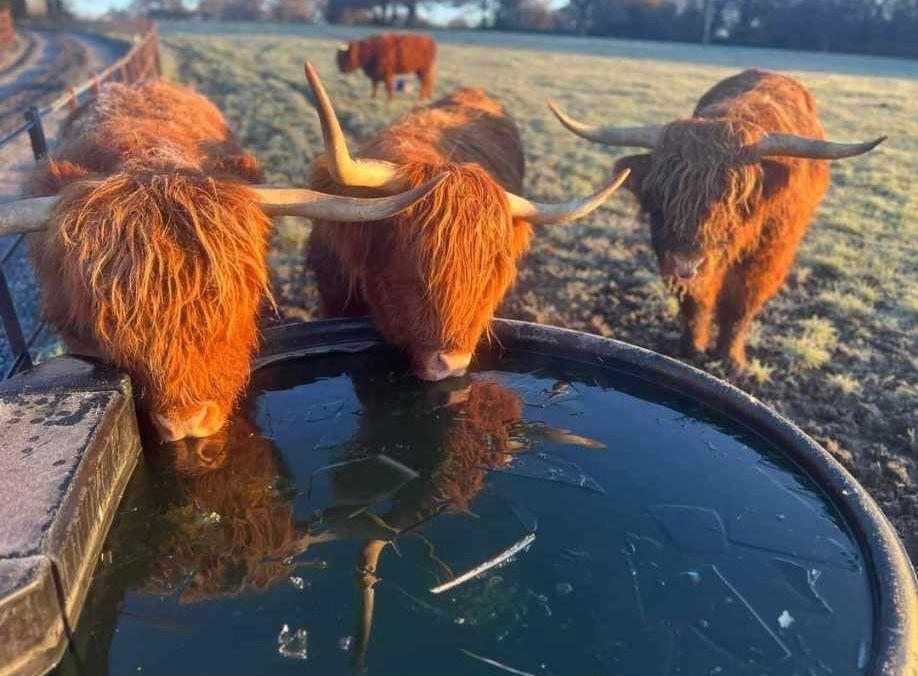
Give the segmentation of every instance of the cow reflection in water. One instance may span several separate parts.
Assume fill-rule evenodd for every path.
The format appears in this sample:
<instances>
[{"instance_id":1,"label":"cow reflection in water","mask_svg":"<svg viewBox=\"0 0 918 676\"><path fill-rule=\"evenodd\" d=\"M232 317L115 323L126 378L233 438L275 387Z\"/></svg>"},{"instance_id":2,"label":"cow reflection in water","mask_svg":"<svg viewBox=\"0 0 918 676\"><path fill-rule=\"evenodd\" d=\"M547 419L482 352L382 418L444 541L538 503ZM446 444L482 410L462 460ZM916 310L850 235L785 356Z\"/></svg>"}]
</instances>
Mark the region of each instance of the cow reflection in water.
<instances>
[{"instance_id":1,"label":"cow reflection in water","mask_svg":"<svg viewBox=\"0 0 918 676\"><path fill-rule=\"evenodd\" d=\"M334 504L317 512L305 523L296 523L292 503L297 491L271 441L258 435L253 425L243 418L235 420L222 437L172 444L156 462L167 463L174 495L165 518L175 526L158 549L154 569L144 589L156 593L171 592L181 583L180 602L189 603L261 590L288 579L297 567L311 564L307 557L324 543L336 540L353 540L362 542L355 568L360 606L355 654L356 671L363 671L372 624L377 573L382 552L401 537L421 537L419 527L440 513L465 511L483 486L487 472L510 465L515 454L528 449L537 438L596 448L600 443L541 423L529 423L523 420L523 402L517 393L491 380L454 380L421 385L406 394L394 394L391 383L357 380L354 387L363 407L360 429L347 445L344 457L313 472L313 476L330 475ZM406 396L409 406L400 408L402 415L391 415L393 396ZM373 505L384 500L389 510L374 515ZM406 444L405 421L409 420L413 430Z\"/></svg>"},{"instance_id":2,"label":"cow reflection in water","mask_svg":"<svg viewBox=\"0 0 918 676\"><path fill-rule=\"evenodd\" d=\"M251 422L240 416L218 435L204 439L189 439L165 445L149 459L163 480L159 483L166 494L160 497L160 504L166 504L162 517L168 525L167 535L157 546L156 557L144 591L166 593L181 585L180 603L191 603L266 589L291 575L295 566L284 561L302 537L295 523L292 502L295 490L276 448L270 440L260 436Z\"/></svg>"}]
</instances>

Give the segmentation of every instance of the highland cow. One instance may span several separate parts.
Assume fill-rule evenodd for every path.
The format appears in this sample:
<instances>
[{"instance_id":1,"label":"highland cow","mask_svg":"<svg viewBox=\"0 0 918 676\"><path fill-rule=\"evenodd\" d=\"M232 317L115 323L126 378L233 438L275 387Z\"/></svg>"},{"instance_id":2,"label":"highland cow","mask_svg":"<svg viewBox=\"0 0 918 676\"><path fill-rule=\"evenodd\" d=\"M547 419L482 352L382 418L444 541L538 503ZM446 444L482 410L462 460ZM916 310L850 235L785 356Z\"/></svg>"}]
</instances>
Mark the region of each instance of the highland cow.
<instances>
[{"instance_id":1,"label":"highland cow","mask_svg":"<svg viewBox=\"0 0 918 676\"><path fill-rule=\"evenodd\" d=\"M370 315L388 342L407 350L417 374L423 379L436 380L465 373L474 350L516 274L517 262L529 245L532 224L562 223L584 216L602 204L624 180L624 174L590 197L558 205L536 204L516 195L522 190L524 163L518 127L500 105L478 89L461 89L431 105L412 112L379 132L352 158L331 104L313 68L307 64L307 77L315 95L326 147L325 158L314 164L310 185L320 190L355 195L388 194L421 184L442 171L448 177L404 214L376 224L351 224L318 219L310 236L308 263L317 276L323 314L330 316Z\"/></svg>"},{"instance_id":2,"label":"highland cow","mask_svg":"<svg viewBox=\"0 0 918 676\"><path fill-rule=\"evenodd\" d=\"M138 85L108 84L94 101L74 112L64 123L57 151L31 174L26 192L37 197L0 205L0 235L38 230L31 243L43 294L43 310L73 352L99 358L124 370L132 379L138 399L165 440L207 436L220 429L248 380L250 358L257 342L256 311L269 295L266 257L272 215L284 215L364 221L391 216L434 185L383 204L378 200L357 200L303 190L251 186L262 178L256 158L244 153L218 110L205 98L184 87L159 80Z\"/></svg>"},{"instance_id":3,"label":"highland cow","mask_svg":"<svg viewBox=\"0 0 918 676\"><path fill-rule=\"evenodd\" d=\"M692 117L664 125L640 127L594 127L575 121L550 104L554 112L568 129L589 140L614 146L644 147L652 152L620 158L615 167L632 170L627 183L650 222L651 238L665 281L681 293L681 314L684 326L681 347L684 356L694 357L708 348L715 317L718 333L715 355L737 369L744 366L746 334L754 317L780 288L794 260L800 242L830 181L827 160L853 157L870 151L886 137L858 145L826 142L812 95L801 83L787 76L749 69L717 84L701 98Z\"/></svg>"},{"instance_id":4,"label":"highland cow","mask_svg":"<svg viewBox=\"0 0 918 676\"><path fill-rule=\"evenodd\" d=\"M339 69L342 73L349 73L361 68L372 83L372 98L376 97L379 83L384 81L388 100L392 100L395 88L395 78L396 74L415 73L420 81L420 96L422 100L431 98L435 75L436 44L431 37L424 35L398 34L379 34L360 40L352 41L338 48L337 61Z\"/></svg>"}]
</instances>

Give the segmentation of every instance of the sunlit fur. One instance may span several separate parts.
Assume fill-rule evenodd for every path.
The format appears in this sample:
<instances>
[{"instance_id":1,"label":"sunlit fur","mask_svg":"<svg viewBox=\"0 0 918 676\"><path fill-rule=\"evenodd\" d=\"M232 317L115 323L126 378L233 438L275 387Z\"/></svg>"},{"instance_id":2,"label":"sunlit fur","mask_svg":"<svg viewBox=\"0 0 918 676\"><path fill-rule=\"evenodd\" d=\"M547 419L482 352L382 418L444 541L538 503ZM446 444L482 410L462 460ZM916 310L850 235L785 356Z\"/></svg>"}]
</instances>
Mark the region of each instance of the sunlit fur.
<instances>
[{"instance_id":1,"label":"sunlit fur","mask_svg":"<svg viewBox=\"0 0 918 676\"><path fill-rule=\"evenodd\" d=\"M628 185L649 217L653 243L665 276L668 272L668 257L675 252L706 257L697 277L687 282L668 279L680 292L684 328L682 350L690 356L707 348L715 315L719 329L716 355L740 366L745 362L745 337L752 319L779 289L794 260L796 250L830 181L826 161L782 157L756 160L750 147L769 132L785 132L821 139L825 136L817 117L813 97L798 81L786 76L750 69L721 82L702 97L692 118L671 123L665 129L659 145L649 154L628 156L618 161L616 169L632 168Z\"/></svg>"},{"instance_id":2,"label":"sunlit fur","mask_svg":"<svg viewBox=\"0 0 918 676\"><path fill-rule=\"evenodd\" d=\"M410 113L376 135L355 155L389 160L402 166L402 173L413 187L444 171L450 175L437 188L406 211L383 222L361 224L317 223L310 240L309 264L317 274L324 315L332 316L370 314L387 340L414 353L421 348L473 351L514 279L518 259L528 246L531 232L528 222L512 218L503 190L522 192L523 158L518 128L500 106L479 90L462 89L426 108ZM331 178L322 161L315 163L311 183L314 188L340 194L359 195L381 194L370 190L339 187Z\"/></svg>"},{"instance_id":3,"label":"sunlit fur","mask_svg":"<svg viewBox=\"0 0 918 676\"><path fill-rule=\"evenodd\" d=\"M95 103L76 112L67 122L53 159L39 166L29 181L30 194L62 194L56 218L32 244L43 291L43 311L74 351L98 355L130 374L144 407L167 418L180 420L208 399L229 411L247 383L250 357L257 342L255 311L268 294L265 258L270 221L257 206L257 197L245 183L260 180L260 169L253 157L243 154L219 112L206 99L183 87L159 81L139 86L109 85ZM69 185L81 178L102 179L100 186Z\"/></svg>"},{"instance_id":4,"label":"sunlit fur","mask_svg":"<svg viewBox=\"0 0 918 676\"><path fill-rule=\"evenodd\" d=\"M435 75L436 44L432 38L426 35L385 33L371 36L361 40L351 41L344 50L340 49L336 55L340 72L349 73L361 67L372 83L372 96L376 96L379 83L384 81L388 98L393 98L396 74L410 73L418 75L421 85L420 98L428 100L431 96Z\"/></svg>"},{"instance_id":5,"label":"sunlit fur","mask_svg":"<svg viewBox=\"0 0 918 676\"><path fill-rule=\"evenodd\" d=\"M219 461L209 458L207 463L218 467L212 470L190 460L186 445L208 444L211 440L195 440L171 447L163 447L151 461L159 467L163 518L158 524L153 567L143 585L144 590L160 594L179 591L181 603L191 603L266 589L289 578L297 566L285 559L296 552L300 534L295 525L292 492L284 490L286 472L279 455L270 440L260 436L247 420L240 418L232 422L227 431Z\"/></svg>"}]
</instances>

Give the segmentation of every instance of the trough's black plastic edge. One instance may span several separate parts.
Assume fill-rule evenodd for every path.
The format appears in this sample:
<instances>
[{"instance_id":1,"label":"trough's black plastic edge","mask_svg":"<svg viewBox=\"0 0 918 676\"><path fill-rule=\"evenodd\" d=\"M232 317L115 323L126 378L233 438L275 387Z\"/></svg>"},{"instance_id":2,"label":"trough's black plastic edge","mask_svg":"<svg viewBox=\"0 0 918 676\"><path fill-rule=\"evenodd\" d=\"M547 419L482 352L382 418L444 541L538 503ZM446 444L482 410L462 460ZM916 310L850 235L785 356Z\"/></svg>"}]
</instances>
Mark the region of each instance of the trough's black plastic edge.
<instances>
[{"instance_id":1,"label":"trough's black plastic edge","mask_svg":"<svg viewBox=\"0 0 918 676\"><path fill-rule=\"evenodd\" d=\"M649 350L616 340L567 329L497 318L491 326L499 346L552 355L627 371L639 377L681 392L719 410L784 450L821 486L845 518L868 561L875 588L884 593L875 594L876 616L870 673L879 676L910 676L918 674L918 582L905 549L890 523L875 502L846 469L815 441L798 427L762 402L732 385L692 366ZM382 339L367 318L347 318L280 324L264 330L261 350L254 368L268 364L282 356L290 358L315 351L323 346L333 351L335 344L358 342L379 343Z\"/></svg>"},{"instance_id":2,"label":"trough's black plastic edge","mask_svg":"<svg viewBox=\"0 0 918 676\"><path fill-rule=\"evenodd\" d=\"M642 369L633 373L646 380L650 374L663 379L653 381L679 391L718 409L785 451L793 453L792 458L820 485L827 490L827 495L843 515L869 561L875 587L885 592L876 595L877 611L871 673L886 676L914 675L918 672L918 583L906 552L893 527L872 498L847 470L814 440L793 423L756 398L730 384L692 366L646 349L623 342L571 330L511 320L496 320L493 327L499 341L507 343L508 332L515 343L529 349L534 342L547 348L545 352L557 355L559 349L570 351L604 356ZM598 360L611 368L617 365Z\"/></svg>"}]
</instances>

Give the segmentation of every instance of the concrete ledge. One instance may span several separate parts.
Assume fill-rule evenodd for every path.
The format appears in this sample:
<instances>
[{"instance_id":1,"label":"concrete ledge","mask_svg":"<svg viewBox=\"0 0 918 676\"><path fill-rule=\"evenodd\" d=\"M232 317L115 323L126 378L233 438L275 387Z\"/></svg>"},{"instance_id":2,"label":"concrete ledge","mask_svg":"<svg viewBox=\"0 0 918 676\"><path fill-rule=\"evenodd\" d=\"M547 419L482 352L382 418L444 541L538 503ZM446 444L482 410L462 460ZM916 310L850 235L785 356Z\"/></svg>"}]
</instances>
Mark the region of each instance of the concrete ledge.
<instances>
[{"instance_id":1,"label":"concrete ledge","mask_svg":"<svg viewBox=\"0 0 918 676\"><path fill-rule=\"evenodd\" d=\"M87 360L61 356L0 384L0 497L0 675L42 673L53 667L64 652L82 608L100 552L124 489L136 463L141 448L128 378Z\"/></svg>"}]
</instances>

